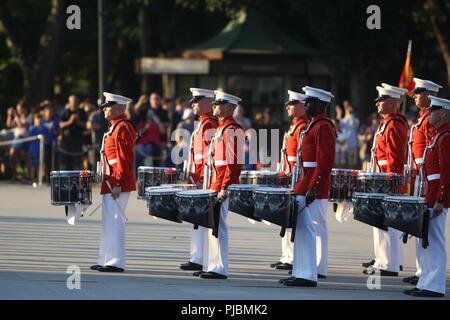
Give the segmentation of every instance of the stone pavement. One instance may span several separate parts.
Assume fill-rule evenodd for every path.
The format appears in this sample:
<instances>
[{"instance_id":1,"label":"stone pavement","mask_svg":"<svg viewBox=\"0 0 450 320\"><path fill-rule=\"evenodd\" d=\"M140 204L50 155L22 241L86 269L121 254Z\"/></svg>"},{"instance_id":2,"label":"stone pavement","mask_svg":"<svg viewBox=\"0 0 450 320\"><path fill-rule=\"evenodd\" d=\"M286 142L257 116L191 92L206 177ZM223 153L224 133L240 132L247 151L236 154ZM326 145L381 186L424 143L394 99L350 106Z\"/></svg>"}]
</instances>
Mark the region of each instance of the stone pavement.
<instances>
[{"instance_id":1,"label":"stone pavement","mask_svg":"<svg viewBox=\"0 0 450 320\"><path fill-rule=\"evenodd\" d=\"M95 263L99 245L101 209L90 217L85 217L74 227L66 223L63 207L50 206L50 189L46 186L35 188L29 186L0 182L0 299L204 299L249 300L278 299L344 299L348 300L411 299L401 291L410 287L401 281L401 277L412 275L415 267L415 246L412 238L405 247L405 269L398 278L381 278L381 290L368 290L367 285L367 276L363 275L360 263L372 259L373 248L371 228L353 219L343 223L337 222L330 208L329 223L329 277L319 281L318 288L289 288L278 284L278 279L288 277L287 272L270 269L269 264L278 260L280 253L279 228L261 223L251 224L244 218L233 213L229 214L230 253L230 275L228 280L206 280L193 277L191 273L179 270L178 265L188 260L189 247L190 223L177 224L154 218L148 215L145 202L136 199L136 192L131 195L127 210L128 220L126 229L127 269L124 274L102 274L89 270L89 266ZM68 277L67 268L74 265L81 269L81 290L68 290L66 283ZM101 202L97 187L94 191L93 203L88 212ZM447 218L447 239L450 230Z\"/></svg>"}]
</instances>

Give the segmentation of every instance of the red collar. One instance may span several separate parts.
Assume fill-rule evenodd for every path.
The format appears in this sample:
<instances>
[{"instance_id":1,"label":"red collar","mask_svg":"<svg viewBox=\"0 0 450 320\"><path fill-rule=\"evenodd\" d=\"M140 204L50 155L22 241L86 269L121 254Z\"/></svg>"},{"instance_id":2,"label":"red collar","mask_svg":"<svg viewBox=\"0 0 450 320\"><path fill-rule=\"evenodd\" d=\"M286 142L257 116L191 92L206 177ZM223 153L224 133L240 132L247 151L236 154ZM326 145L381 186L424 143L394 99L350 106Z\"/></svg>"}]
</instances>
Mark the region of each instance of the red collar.
<instances>
[{"instance_id":1,"label":"red collar","mask_svg":"<svg viewBox=\"0 0 450 320\"><path fill-rule=\"evenodd\" d=\"M426 108L422 109L419 111L419 118L423 117L424 116L429 114L431 112Z\"/></svg>"},{"instance_id":2,"label":"red collar","mask_svg":"<svg viewBox=\"0 0 450 320\"><path fill-rule=\"evenodd\" d=\"M207 118L214 118L213 114L211 113L213 112L210 112L199 116L199 120L202 121L206 119Z\"/></svg>"},{"instance_id":3,"label":"red collar","mask_svg":"<svg viewBox=\"0 0 450 320\"><path fill-rule=\"evenodd\" d=\"M110 121L110 125L112 126L119 122L123 120L124 120L128 119L124 116L126 115L122 115L120 116L116 119L114 119Z\"/></svg>"},{"instance_id":4,"label":"red collar","mask_svg":"<svg viewBox=\"0 0 450 320\"><path fill-rule=\"evenodd\" d=\"M227 117L219 120L219 125L222 126L226 125L227 124L235 122L235 120L233 116L234 115L231 115Z\"/></svg>"},{"instance_id":5,"label":"red collar","mask_svg":"<svg viewBox=\"0 0 450 320\"><path fill-rule=\"evenodd\" d=\"M292 121L292 125L296 125L302 122L308 122L308 118L305 113L303 116L302 114L302 116L298 118L294 118Z\"/></svg>"}]
</instances>

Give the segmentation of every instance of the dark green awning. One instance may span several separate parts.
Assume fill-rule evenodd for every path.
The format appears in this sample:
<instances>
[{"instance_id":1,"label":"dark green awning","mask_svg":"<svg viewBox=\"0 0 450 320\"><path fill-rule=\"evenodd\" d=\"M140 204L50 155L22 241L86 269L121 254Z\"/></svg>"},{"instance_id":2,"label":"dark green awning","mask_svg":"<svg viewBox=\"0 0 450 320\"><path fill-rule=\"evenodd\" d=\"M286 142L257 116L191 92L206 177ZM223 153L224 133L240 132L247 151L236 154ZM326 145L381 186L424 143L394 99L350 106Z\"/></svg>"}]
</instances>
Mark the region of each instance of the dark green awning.
<instances>
[{"instance_id":1,"label":"dark green awning","mask_svg":"<svg viewBox=\"0 0 450 320\"><path fill-rule=\"evenodd\" d=\"M237 18L229 22L227 26L218 34L212 38L200 44L186 50L185 52L195 53L196 52L207 52L211 51L235 54L258 54L275 55L284 54L307 55L319 54L318 51L295 41L287 35L268 19L264 18L253 10L249 10L248 12L242 11L238 14Z\"/></svg>"}]
</instances>

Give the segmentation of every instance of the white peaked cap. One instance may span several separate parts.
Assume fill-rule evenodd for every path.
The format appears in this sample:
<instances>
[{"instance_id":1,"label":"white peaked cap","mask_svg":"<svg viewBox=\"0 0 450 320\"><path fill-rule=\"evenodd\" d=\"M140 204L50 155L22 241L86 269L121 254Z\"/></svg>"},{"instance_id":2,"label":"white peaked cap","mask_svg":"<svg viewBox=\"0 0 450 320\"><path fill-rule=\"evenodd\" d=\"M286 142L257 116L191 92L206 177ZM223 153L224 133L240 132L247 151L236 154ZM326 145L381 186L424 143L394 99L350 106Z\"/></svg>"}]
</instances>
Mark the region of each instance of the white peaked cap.
<instances>
[{"instance_id":1,"label":"white peaked cap","mask_svg":"<svg viewBox=\"0 0 450 320\"><path fill-rule=\"evenodd\" d=\"M417 78L413 78L415 83L415 87L413 91L414 92L424 91L439 92L439 89L443 88L442 87L442 86L433 82L429 80L424 80Z\"/></svg>"},{"instance_id":2,"label":"white peaked cap","mask_svg":"<svg viewBox=\"0 0 450 320\"><path fill-rule=\"evenodd\" d=\"M408 91L407 89L394 86L384 83L382 83L382 87L393 90L399 92L399 93L401 96L409 92Z\"/></svg>"},{"instance_id":3,"label":"white peaked cap","mask_svg":"<svg viewBox=\"0 0 450 320\"><path fill-rule=\"evenodd\" d=\"M236 96L222 92L222 91L215 90L214 92L215 96L214 103L226 102L237 106L238 102L242 101L242 99Z\"/></svg>"},{"instance_id":4,"label":"white peaked cap","mask_svg":"<svg viewBox=\"0 0 450 320\"><path fill-rule=\"evenodd\" d=\"M395 90L388 88L377 86L376 89L378 91L378 95L379 95L375 100L375 101L379 101L384 99L387 98L395 98L400 99L403 95L403 93L401 93L397 90Z\"/></svg>"},{"instance_id":5,"label":"white peaked cap","mask_svg":"<svg viewBox=\"0 0 450 320\"><path fill-rule=\"evenodd\" d=\"M125 105L129 102L132 102L132 99L119 95L106 92L102 92L105 97L105 104L107 103L114 102L117 104L121 105Z\"/></svg>"},{"instance_id":6,"label":"white peaked cap","mask_svg":"<svg viewBox=\"0 0 450 320\"><path fill-rule=\"evenodd\" d=\"M330 102L332 98L334 98L333 94L330 92L320 89L307 86L306 86L301 89L305 92L306 98L311 97L317 98L318 99L324 102Z\"/></svg>"},{"instance_id":7,"label":"white peaked cap","mask_svg":"<svg viewBox=\"0 0 450 320\"><path fill-rule=\"evenodd\" d=\"M305 101L306 97L306 95L294 91L288 90L289 99L287 103L289 103L293 101L297 101L303 103Z\"/></svg>"},{"instance_id":8,"label":"white peaked cap","mask_svg":"<svg viewBox=\"0 0 450 320\"><path fill-rule=\"evenodd\" d=\"M450 110L450 100L445 99L436 97L434 96L429 96L429 97L431 101L430 105L428 108L428 110L432 110L443 109Z\"/></svg>"},{"instance_id":9,"label":"white peaked cap","mask_svg":"<svg viewBox=\"0 0 450 320\"><path fill-rule=\"evenodd\" d=\"M214 91L212 90L197 88L190 88L190 90L192 94L193 97L201 97L214 98Z\"/></svg>"}]
</instances>

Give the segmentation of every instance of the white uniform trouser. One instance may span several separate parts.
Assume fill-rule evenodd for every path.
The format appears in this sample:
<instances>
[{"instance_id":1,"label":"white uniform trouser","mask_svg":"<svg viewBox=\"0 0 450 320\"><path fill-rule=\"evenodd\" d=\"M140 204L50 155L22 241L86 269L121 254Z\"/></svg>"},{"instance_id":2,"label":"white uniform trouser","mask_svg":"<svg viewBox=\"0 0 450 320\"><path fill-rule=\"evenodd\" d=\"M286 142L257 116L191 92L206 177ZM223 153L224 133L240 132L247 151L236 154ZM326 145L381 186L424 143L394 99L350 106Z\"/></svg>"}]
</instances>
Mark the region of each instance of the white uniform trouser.
<instances>
[{"instance_id":1,"label":"white uniform trouser","mask_svg":"<svg viewBox=\"0 0 450 320\"><path fill-rule=\"evenodd\" d=\"M317 211L314 215L314 223L316 227L316 246L317 266L317 270L318 274L322 275L327 276L328 272L328 238L327 217L327 213L328 199L318 199L314 201L316 207L312 209Z\"/></svg>"},{"instance_id":2,"label":"white uniform trouser","mask_svg":"<svg viewBox=\"0 0 450 320\"><path fill-rule=\"evenodd\" d=\"M374 247L375 259L374 268L392 272L399 272L403 248L402 247L402 239L401 241L402 232L392 228L388 228L388 232L374 227L373 229L374 241Z\"/></svg>"},{"instance_id":3,"label":"white uniform trouser","mask_svg":"<svg viewBox=\"0 0 450 320\"><path fill-rule=\"evenodd\" d=\"M316 225L313 221L317 218L315 216L319 210L320 205L320 201L318 200L313 201L309 206L305 208L305 196L296 196L296 200L298 203L299 212L302 208L304 210L297 215L296 234L294 242L294 261L292 273L292 276L296 278L301 278L314 281L317 281L317 269L316 236Z\"/></svg>"},{"instance_id":4,"label":"white uniform trouser","mask_svg":"<svg viewBox=\"0 0 450 320\"><path fill-rule=\"evenodd\" d=\"M124 216L127 204L131 192L120 193L120 197L115 200L112 197L110 193L102 195L102 200L103 204L102 209L102 229L99 256L96 264L103 266L113 266L125 269L125 225L126 217Z\"/></svg>"},{"instance_id":5,"label":"white uniform trouser","mask_svg":"<svg viewBox=\"0 0 450 320\"><path fill-rule=\"evenodd\" d=\"M203 263L203 251L205 235L205 228L200 226L199 226L197 230L193 229L192 228L191 241L190 258L190 262L202 265Z\"/></svg>"},{"instance_id":6,"label":"white uniform trouser","mask_svg":"<svg viewBox=\"0 0 450 320\"><path fill-rule=\"evenodd\" d=\"M447 259L445 241L445 232L446 218L448 211L447 207L440 215L430 220L429 226L428 237L429 246L425 249L422 248L422 239L417 239L417 247L418 256L417 256L422 273L417 284L417 288L445 294L446 290L446 269Z\"/></svg>"},{"instance_id":7,"label":"white uniform trouser","mask_svg":"<svg viewBox=\"0 0 450 320\"><path fill-rule=\"evenodd\" d=\"M214 272L223 275L228 276L228 229L226 220L228 215L229 199L228 197L226 200L222 202L220 209L220 218L218 235L218 239L212 235L212 229L208 228L204 231L205 236L203 256L203 271L208 272Z\"/></svg>"},{"instance_id":8,"label":"white uniform trouser","mask_svg":"<svg viewBox=\"0 0 450 320\"><path fill-rule=\"evenodd\" d=\"M292 265L293 264L294 254L293 249L294 251L294 243L290 241L291 237L292 229L286 229L286 231L284 237L282 237L281 242L281 249L282 253L279 261L283 263L291 264Z\"/></svg>"}]
</instances>

